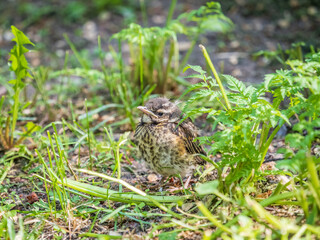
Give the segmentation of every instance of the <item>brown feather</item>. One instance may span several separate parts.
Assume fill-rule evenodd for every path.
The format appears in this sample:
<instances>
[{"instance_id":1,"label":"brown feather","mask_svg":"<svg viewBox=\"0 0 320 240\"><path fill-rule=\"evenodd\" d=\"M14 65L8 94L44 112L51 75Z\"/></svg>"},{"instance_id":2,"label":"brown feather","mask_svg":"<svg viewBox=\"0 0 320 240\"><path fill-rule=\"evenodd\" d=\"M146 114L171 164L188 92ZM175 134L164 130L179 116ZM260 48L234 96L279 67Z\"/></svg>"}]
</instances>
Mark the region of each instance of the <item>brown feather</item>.
<instances>
[{"instance_id":1,"label":"brown feather","mask_svg":"<svg viewBox=\"0 0 320 240\"><path fill-rule=\"evenodd\" d=\"M186 120L179 125L177 123L173 123L169 124L170 126L171 131L183 139L184 141L187 152L191 154L201 154L206 156L206 154L203 148L200 144L198 140L194 140L195 138L199 136L197 128L194 125L188 117ZM196 159L197 164L205 164L205 161L199 156L195 156L195 161Z\"/></svg>"}]
</instances>

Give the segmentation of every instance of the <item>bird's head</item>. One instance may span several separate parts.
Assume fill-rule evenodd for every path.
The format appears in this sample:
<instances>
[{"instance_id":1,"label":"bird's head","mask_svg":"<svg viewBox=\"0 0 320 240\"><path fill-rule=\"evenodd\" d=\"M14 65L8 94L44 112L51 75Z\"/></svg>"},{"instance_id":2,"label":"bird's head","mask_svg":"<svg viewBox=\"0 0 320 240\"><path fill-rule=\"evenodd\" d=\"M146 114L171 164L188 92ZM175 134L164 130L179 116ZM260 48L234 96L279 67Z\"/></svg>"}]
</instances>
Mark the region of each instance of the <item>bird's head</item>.
<instances>
[{"instance_id":1,"label":"bird's head","mask_svg":"<svg viewBox=\"0 0 320 240\"><path fill-rule=\"evenodd\" d=\"M181 110L177 107L177 105L169 101L168 99L164 98L153 98L148 101L145 105L146 106L139 106L138 109L143 112L143 117L142 115L141 122L144 123L152 123L171 122L179 122L181 118L182 114Z\"/></svg>"}]
</instances>

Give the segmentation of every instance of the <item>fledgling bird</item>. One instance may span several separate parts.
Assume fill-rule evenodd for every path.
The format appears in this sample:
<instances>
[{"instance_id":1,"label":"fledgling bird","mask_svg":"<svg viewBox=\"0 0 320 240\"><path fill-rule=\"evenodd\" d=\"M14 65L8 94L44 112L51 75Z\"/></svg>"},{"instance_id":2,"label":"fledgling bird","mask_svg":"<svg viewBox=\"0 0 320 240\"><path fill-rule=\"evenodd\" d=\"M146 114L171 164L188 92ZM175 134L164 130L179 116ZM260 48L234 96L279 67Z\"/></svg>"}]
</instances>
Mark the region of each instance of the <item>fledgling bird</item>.
<instances>
[{"instance_id":1,"label":"fledgling bird","mask_svg":"<svg viewBox=\"0 0 320 240\"><path fill-rule=\"evenodd\" d=\"M179 174L183 177L187 176L191 177L193 171L197 165L202 165L206 162L199 156L195 156L195 154L207 155L201 146L200 146L198 141L192 141L198 136L197 129L189 118L188 118L179 124L183 117L182 112L177 105L164 98L153 98L146 103L145 106L139 106L138 109L143 112L140 122L137 127L134 136L134 140L143 158L147 163L151 169L165 177Z\"/></svg>"}]
</instances>

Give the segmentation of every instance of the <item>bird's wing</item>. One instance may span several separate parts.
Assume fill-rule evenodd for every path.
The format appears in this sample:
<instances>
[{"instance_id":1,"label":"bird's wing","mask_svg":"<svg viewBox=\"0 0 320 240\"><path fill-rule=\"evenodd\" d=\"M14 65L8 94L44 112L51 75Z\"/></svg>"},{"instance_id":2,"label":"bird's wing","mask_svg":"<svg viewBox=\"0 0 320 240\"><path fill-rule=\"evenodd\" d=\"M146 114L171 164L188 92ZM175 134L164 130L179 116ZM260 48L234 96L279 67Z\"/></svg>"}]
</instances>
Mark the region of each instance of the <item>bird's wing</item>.
<instances>
[{"instance_id":1,"label":"bird's wing","mask_svg":"<svg viewBox=\"0 0 320 240\"><path fill-rule=\"evenodd\" d=\"M207 155L197 139L195 142L194 139L199 136L198 135L197 129L189 118L186 119L186 120L179 125L177 124L172 124L171 128L175 134L181 137L184 141L186 148L187 152L191 154L201 154L206 156ZM200 156L196 156L195 158L198 164L204 164L205 162Z\"/></svg>"}]
</instances>

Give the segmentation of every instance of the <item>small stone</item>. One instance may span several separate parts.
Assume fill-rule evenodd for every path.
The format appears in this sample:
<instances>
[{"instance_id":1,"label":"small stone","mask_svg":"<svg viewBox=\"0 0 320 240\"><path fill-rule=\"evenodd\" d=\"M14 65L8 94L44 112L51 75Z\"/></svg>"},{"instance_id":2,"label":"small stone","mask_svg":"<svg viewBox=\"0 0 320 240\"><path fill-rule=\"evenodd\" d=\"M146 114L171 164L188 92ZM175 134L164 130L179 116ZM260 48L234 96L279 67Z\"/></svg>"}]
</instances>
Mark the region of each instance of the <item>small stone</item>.
<instances>
[{"instance_id":1,"label":"small stone","mask_svg":"<svg viewBox=\"0 0 320 240\"><path fill-rule=\"evenodd\" d=\"M83 27L83 37L88 40L91 41L96 41L98 33L97 35L97 27L96 23L92 21L89 21L85 23Z\"/></svg>"},{"instance_id":2,"label":"small stone","mask_svg":"<svg viewBox=\"0 0 320 240\"><path fill-rule=\"evenodd\" d=\"M235 40L231 42L230 45L232 48L238 48L240 46L240 42L236 40Z\"/></svg>"},{"instance_id":3,"label":"small stone","mask_svg":"<svg viewBox=\"0 0 320 240\"><path fill-rule=\"evenodd\" d=\"M147 178L148 180L148 181L153 183L157 181L158 180L158 176L155 174L149 174Z\"/></svg>"},{"instance_id":4,"label":"small stone","mask_svg":"<svg viewBox=\"0 0 320 240\"><path fill-rule=\"evenodd\" d=\"M156 24L161 24L165 23L166 19L165 16L161 15L154 15L152 18L153 22Z\"/></svg>"},{"instance_id":5,"label":"small stone","mask_svg":"<svg viewBox=\"0 0 320 240\"><path fill-rule=\"evenodd\" d=\"M318 12L316 7L312 6L308 7L307 11L309 15L314 16L318 13L316 12Z\"/></svg>"},{"instance_id":6,"label":"small stone","mask_svg":"<svg viewBox=\"0 0 320 240\"><path fill-rule=\"evenodd\" d=\"M280 19L279 21L278 19L278 24L281 28L285 29L289 27L290 23L288 19Z\"/></svg>"},{"instance_id":7,"label":"small stone","mask_svg":"<svg viewBox=\"0 0 320 240\"><path fill-rule=\"evenodd\" d=\"M237 65L238 63L238 58L234 56L232 56L229 58L229 62L234 65Z\"/></svg>"}]
</instances>

